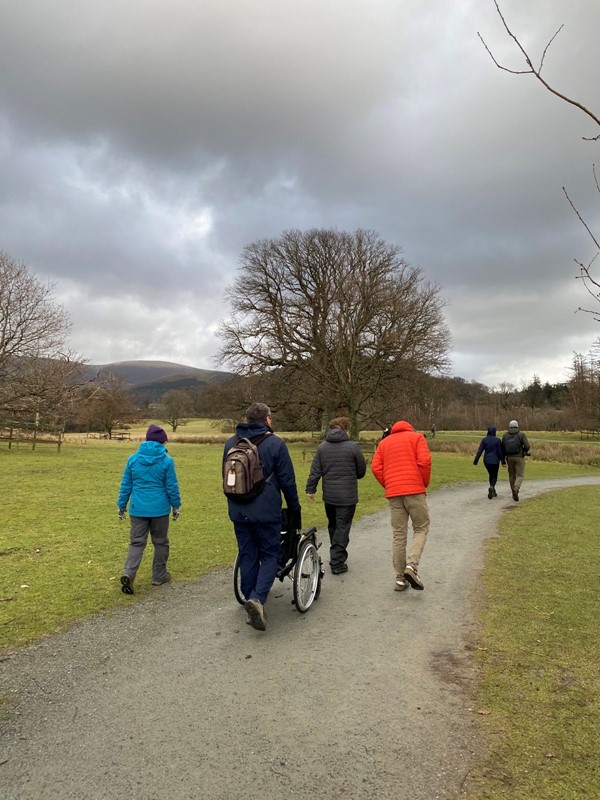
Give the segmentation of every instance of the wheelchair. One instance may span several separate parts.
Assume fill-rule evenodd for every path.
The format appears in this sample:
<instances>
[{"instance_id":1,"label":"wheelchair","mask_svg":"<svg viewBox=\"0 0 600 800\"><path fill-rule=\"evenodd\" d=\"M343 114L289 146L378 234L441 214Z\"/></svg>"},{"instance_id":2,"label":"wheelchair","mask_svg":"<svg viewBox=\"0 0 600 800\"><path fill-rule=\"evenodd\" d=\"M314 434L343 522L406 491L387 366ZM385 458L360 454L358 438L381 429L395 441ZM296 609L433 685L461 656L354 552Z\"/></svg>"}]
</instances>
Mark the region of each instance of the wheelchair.
<instances>
[{"instance_id":1,"label":"wheelchair","mask_svg":"<svg viewBox=\"0 0 600 800\"><path fill-rule=\"evenodd\" d=\"M305 613L319 596L321 589L321 582L324 576L322 561L318 552L321 544L316 541L317 528L313 527L303 532L292 523L288 521L292 516L287 509L282 509L282 526L281 539L282 553L280 565L276 578L283 582L286 577L292 581L293 595L292 602L300 613ZM238 555L235 560L233 570L233 586L235 597L238 603L244 605L246 600L241 590L241 580Z\"/></svg>"}]
</instances>

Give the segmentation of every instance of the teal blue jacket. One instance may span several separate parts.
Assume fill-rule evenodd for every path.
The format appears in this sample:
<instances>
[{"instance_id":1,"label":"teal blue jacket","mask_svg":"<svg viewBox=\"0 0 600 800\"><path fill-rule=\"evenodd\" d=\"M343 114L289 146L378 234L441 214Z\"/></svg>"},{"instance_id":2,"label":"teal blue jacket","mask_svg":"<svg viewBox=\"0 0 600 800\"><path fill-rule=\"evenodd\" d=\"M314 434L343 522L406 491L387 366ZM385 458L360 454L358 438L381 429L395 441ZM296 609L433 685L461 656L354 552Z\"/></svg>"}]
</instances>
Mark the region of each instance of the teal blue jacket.
<instances>
[{"instance_id":1,"label":"teal blue jacket","mask_svg":"<svg viewBox=\"0 0 600 800\"><path fill-rule=\"evenodd\" d=\"M137 452L129 457L122 478L117 505L119 509L125 509L130 499L129 512L131 516L146 517L156 517L169 515L171 508L179 508L181 504L180 493L173 459L169 455L164 445L155 441L145 441L139 447Z\"/></svg>"}]
</instances>

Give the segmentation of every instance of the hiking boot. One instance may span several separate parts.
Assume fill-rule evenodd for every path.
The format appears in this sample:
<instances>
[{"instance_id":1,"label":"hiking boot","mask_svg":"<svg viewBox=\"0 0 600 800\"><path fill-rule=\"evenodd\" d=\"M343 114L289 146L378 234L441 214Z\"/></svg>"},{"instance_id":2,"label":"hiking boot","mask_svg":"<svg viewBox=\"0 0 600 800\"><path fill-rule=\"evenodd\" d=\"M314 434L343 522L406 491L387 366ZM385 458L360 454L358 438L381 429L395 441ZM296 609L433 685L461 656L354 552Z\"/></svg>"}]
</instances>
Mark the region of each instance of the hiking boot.
<instances>
[{"instance_id":1,"label":"hiking boot","mask_svg":"<svg viewBox=\"0 0 600 800\"><path fill-rule=\"evenodd\" d=\"M491 486L488 490L488 499L492 499L494 495L494 491L492 487Z\"/></svg>"},{"instance_id":2,"label":"hiking boot","mask_svg":"<svg viewBox=\"0 0 600 800\"><path fill-rule=\"evenodd\" d=\"M345 573L348 571L348 566L346 563L342 563L334 566L331 566L331 570L332 574L337 575Z\"/></svg>"},{"instance_id":3,"label":"hiking boot","mask_svg":"<svg viewBox=\"0 0 600 800\"><path fill-rule=\"evenodd\" d=\"M407 564L404 573L404 577L412 587L413 589L424 590L424 585L419 576L416 568L411 564Z\"/></svg>"},{"instance_id":4,"label":"hiking boot","mask_svg":"<svg viewBox=\"0 0 600 800\"><path fill-rule=\"evenodd\" d=\"M512 489L512 494L513 500L518 501L519 501L519 494L518 490L514 489Z\"/></svg>"},{"instance_id":5,"label":"hiking boot","mask_svg":"<svg viewBox=\"0 0 600 800\"><path fill-rule=\"evenodd\" d=\"M163 579L159 580L152 580L152 584L153 586L157 586L165 584L171 582L172 579L170 574L168 572L165 577Z\"/></svg>"},{"instance_id":6,"label":"hiking boot","mask_svg":"<svg viewBox=\"0 0 600 800\"><path fill-rule=\"evenodd\" d=\"M120 579L121 585L121 589L123 593L130 595L134 595L133 584L133 580L129 575L123 574Z\"/></svg>"},{"instance_id":7,"label":"hiking boot","mask_svg":"<svg viewBox=\"0 0 600 800\"><path fill-rule=\"evenodd\" d=\"M251 599L246 602L244 606L249 618L249 624L257 630L266 631L266 616L263 605L258 599Z\"/></svg>"},{"instance_id":8,"label":"hiking boot","mask_svg":"<svg viewBox=\"0 0 600 800\"><path fill-rule=\"evenodd\" d=\"M401 592L407 589L408 587L408 583L402 578L400 578L395 580L394 591Z\"/></svg>"}]
</instances>

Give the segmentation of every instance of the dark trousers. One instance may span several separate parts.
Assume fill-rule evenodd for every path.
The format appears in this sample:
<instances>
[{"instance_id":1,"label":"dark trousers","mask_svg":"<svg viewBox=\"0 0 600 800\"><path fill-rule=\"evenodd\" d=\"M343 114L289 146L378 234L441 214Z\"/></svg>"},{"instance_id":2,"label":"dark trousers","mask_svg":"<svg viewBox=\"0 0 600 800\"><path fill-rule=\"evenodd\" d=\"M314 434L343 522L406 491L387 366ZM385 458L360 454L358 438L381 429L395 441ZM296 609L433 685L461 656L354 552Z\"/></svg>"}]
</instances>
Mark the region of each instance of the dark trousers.
<instances>
[{"instance_id":1,"label":"dark trousers","mask_svg":"<svg viewBox=\"0 0 600 800\"><path fill-rule=\"evenodd\" d=\"M157 581L163 581L167 576L167 562L169 555L169 541L168 537L169 523L169 515L147 518L130 516L130 543L123 571L127 575L133 580L139 568L147 542L148 536L150 534L154 549L154 555L152 569L152 580Z\"/></svg>"},{"instance_id":2,"label":"dark trousers","mask_svg":"<svg viewBox=\"0 0 600 800\"><path fill-rule=\"evenodd\" d=\"M257 599L264 604L274 581L280 565L281 555L281 523L239 523L235 522L234 529L238 544L240 575L240 586L243 596L247 599Z\"/></svg>"},{"instance_id":3,"label":"dark trousers","mask_svg":"<svg viewBox=\"0 0 600 800\"><path fill-rule=\"evenodd\" d=\"M328 528L330 540L330 564L332 568L338 567L346 562L348 557L347 547L349 542L351 525L355 511L357 505L341 506L337 506L325 503L325 509L328 520Z\"/></svg>"},{"instance_id":4,"label":"dark trousers","mask_svg":"<svg viewBox=\"0 0 600 800\"><path fill-rule=\"evenodd\" d=\"M496 486L499 469L500 463L493 464L489 464L484 462L484 465L489 475L489 484L492 488Z\"/></svg>"}]
</instances>

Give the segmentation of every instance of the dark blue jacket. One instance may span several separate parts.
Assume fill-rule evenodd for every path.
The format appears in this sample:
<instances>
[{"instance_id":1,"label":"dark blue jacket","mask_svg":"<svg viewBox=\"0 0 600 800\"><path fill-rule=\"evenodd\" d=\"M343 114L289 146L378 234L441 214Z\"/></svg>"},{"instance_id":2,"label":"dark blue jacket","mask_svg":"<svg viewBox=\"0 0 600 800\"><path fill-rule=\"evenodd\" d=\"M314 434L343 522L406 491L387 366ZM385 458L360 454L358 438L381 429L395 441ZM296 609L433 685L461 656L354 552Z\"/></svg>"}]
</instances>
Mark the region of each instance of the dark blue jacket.
<instances>
[{"instance_id":1,"label":"dark blue jacket","mask_svg":"<svg viewBox=\"0 0 600 800\"><path fill-rule=\"evenodd\" d=\"M479 448L473 462L476 466L483 452L484 454L483 459L484 463L492 464L505 463L502 451L500 438L496 436L496 427L490 426L487 430L487 436L482 439L479 445Z\"/></svg>"},{"instance_id":2,"label":"dark blue jacket","mask_svg":"<svg viewBox=\"0 0 600 800\"><path fill-rule=\"evenodd\" d=\"M227 497L229 516L232 522L270 522L280 522L282 505L281 493L283 493L288 509L296 511L300 508L293 464L285 442L272 433L258 445L258 449L265 477L269 479L261 493L253 501L241 503ZM226 442L223 455L223 473L227 453L239 437L255 438L272 429L264 422L253 423L242 423L236 426L236 434Z\"/></svg>"}]
</instances>

